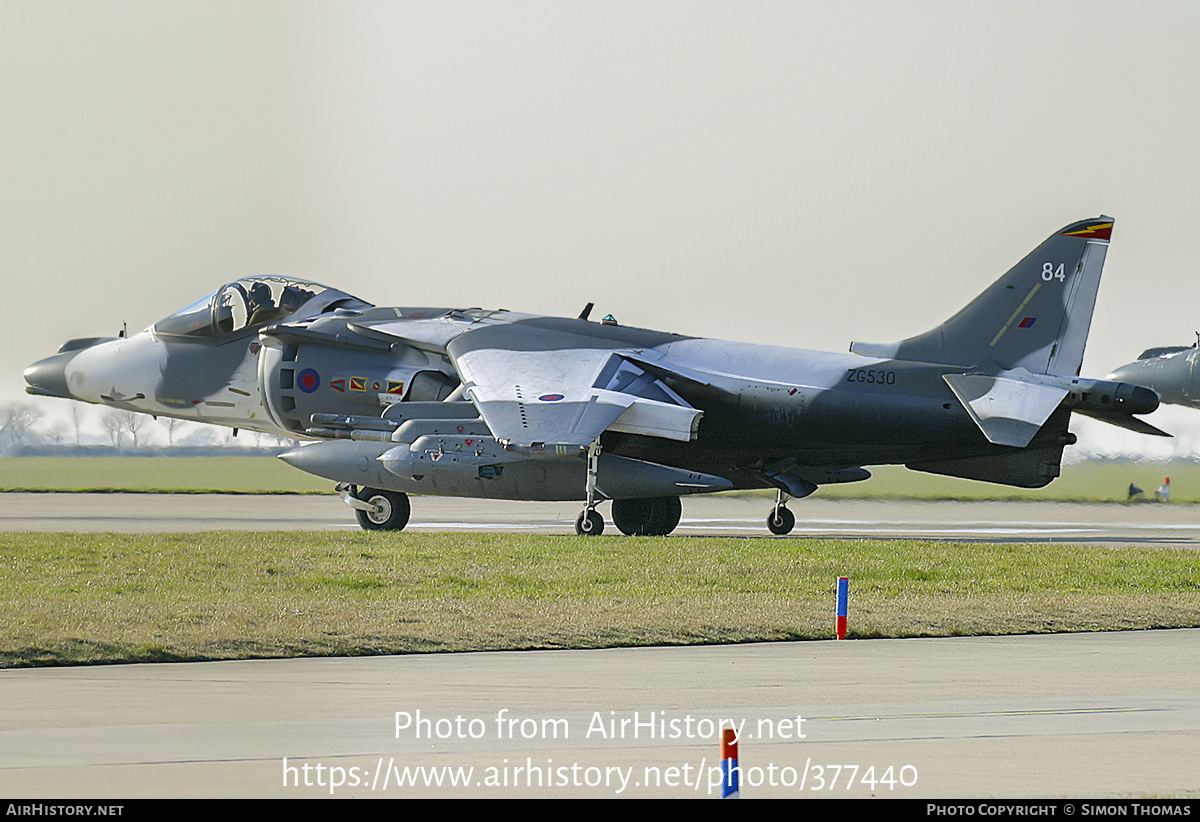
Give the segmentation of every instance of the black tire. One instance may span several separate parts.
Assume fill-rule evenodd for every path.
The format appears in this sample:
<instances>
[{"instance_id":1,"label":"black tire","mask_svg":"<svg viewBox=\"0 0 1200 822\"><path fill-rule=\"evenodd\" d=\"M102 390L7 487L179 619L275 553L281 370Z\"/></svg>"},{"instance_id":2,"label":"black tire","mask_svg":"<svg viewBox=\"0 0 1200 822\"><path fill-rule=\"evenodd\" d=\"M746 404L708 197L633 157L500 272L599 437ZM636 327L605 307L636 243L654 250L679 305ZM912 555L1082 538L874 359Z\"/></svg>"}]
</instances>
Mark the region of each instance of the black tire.
<instances>
[{"instance_id":1,"label":"black tire","mask_svg":"<svg viewBox=\"0 0 1200 822\"><path fill-rule=\"evenodd\" d=\"M647 535L652 536L664 536L672 532L679 522L681 515L681 503L679 497L665 497L663 498L614 500L612 507L612 516L614 523L622 533L631 536Z\"/></svg>"},{"instance_id":2,"label":"black tire","mask_svg":"<svg viewBox=\"0 0 1200 822\"><path fill-rule=\"evenodd\" d=\"M613 522L622 533L628 536L637 536L647 534L654 515L653 500L649 499L622 499L613 501L611 511Z\"/></svg>"},{"instance_id":3,"label":"black tire","mask_svg":"<svg viewBox=\"0 0 1200 822\"><path fill-rule=\"evenodd\" d=\"M598 511L592 510L582 512L576 522L575 526L576 534L583 536L598 536L602 534L604 529L604 522L603 518Z\"/></svg>"},{"instance_id":4,"label":"black tire","mask_svg":"<svg viewBox=\"0 0 1200 822\"><path fill-rule=\"evenodd\" d=\"M665 536L670 534L678 525L681 519L682 507L680 497L666 497L655 500L658 506L656 518L654 535Z\"/></svg>"},{"instance_id":5,"label":"black tire","mask_svg":"<svg viewBox=\"0 0 1200 822\"><path fill-rule=\"evenodd\" d=\"M770 532L776 535L785 535L791 532L795 525L795 516L788 508L780 508L778 509L773 509L767 518L767 526Z\"/></svg>"},{"instance_id":6,"label":"black tire","mask_svg":"<svg viewBox=\"0 0 1200 822\"><path fill-rule=\"evenodd\" d=\"M408 496L401 492L363 488L355 496L359 499L376 507L376 511L355 510L356 519L363 530L402 530L409 521L411 510Z\"/></svg>"}]
</instances>

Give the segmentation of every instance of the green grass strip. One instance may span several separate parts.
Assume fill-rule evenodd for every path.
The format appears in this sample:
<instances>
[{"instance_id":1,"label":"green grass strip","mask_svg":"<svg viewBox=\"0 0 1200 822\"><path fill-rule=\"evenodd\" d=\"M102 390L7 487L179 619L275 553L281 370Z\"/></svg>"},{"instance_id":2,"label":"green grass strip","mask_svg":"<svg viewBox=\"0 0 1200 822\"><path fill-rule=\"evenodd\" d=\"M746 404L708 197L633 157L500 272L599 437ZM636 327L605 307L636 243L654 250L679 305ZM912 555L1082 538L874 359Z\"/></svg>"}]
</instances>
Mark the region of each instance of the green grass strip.
<instances>
[{"instance_id":1,"label":"green grass strip","mask_svg":"<svg viewBox=\"0 0 1200 822\"><path fill-rule=\"evenodd\" d=\"M0 666L547 648L582 648L831 638L834 622L834 589L838 575L850 576L850 637L983 635L1200 626L1200 559L1196 552L1069 545L995 545L903 540L851 540L577 537L530 535L212 532L189 534L0 534Z\"/></svg>"},{"instance_id":2,"label":"green grass strip","mask_svg":"<svg viewBox=\"0 0 1200 822\"><path fill-rule=\"evenodd\" d=\"M0 458L0 491L45 492L66 491L100 493L304 493L331 492L335 483L302 472L273 457L34 457Z\"/></svg>"},{"instance_id":3,"label":"green grass strip","mask_svg":"<svg viewBox=\"0 0 1200 822\"><path fill-rule=\"evenodd\" d=\"M46 492L59 491L102 493L125 492L150 493L331 493L334 482L303 473L272 457L40 457L0 458L0 491ZM873 477L865 482L822 486L817 493L820 497L874 499L895 498L964 500L1125 501L1131 482L1144 490L1146 499L1151 499L1165 476L1172 476L1171 503L1200 503L1200 464L1179 462L1081 463L1065 466L1062 476L1043 489L1023 489L912 471L899 466L871 466ZM773 497L774 491L750 492Z\"/></svg>"}]
</instances>

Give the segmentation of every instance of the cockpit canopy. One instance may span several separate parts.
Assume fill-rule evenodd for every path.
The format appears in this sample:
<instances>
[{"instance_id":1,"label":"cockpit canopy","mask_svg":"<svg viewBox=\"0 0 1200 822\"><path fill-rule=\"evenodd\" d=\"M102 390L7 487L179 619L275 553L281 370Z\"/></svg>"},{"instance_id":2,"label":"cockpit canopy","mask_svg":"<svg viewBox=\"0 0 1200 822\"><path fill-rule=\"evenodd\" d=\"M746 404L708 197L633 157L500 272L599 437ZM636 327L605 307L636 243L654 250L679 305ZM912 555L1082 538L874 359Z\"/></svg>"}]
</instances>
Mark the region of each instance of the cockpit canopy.
<instances>
[{"instance_id":1,"label":"cockpit canopy","mask_svg":"<svg viewBox=\"0 0 1200 822\"><path fill-rule=\"evenodd\" d=\"M153 329L159 334L215 339L221 339L259 328L295 315L314 316L336 307L362 309L371 305L343 292L313 282L277 276L247 277L229 284L156 323Z\"/></svg>"}]
</instances>

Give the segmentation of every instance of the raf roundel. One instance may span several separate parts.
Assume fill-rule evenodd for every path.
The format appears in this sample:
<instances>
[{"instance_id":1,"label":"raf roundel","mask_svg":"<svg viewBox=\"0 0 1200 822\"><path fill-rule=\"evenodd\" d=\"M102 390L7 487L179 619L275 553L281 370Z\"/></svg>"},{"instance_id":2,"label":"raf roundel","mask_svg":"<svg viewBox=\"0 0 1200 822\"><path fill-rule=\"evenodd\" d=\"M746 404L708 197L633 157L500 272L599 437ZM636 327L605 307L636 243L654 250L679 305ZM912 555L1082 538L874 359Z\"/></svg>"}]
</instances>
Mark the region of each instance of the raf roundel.
<instances>
[{"instance_id":1,"label":"raf roundel","mask_svg":"<svg viewBox=\"0 0 1200 822\"><path fill-rule=\"evenodd\" d=\"M547 394L539 397L539 401L548 402L556 402L564 399L564 395L560 394Z\"/></svg>"},{"instance_id":2,"label":"raf roundel","mask_svg":"<svg viewBox=\"0 0 1200 822\"><path fill-rule=\"evenodd\" d=\"M301 391L308 393L312 393L320 387L321 381L318 372L313 369L309 368L301 371L297 377L297 383Z\"/></svg>"}]
</instances>

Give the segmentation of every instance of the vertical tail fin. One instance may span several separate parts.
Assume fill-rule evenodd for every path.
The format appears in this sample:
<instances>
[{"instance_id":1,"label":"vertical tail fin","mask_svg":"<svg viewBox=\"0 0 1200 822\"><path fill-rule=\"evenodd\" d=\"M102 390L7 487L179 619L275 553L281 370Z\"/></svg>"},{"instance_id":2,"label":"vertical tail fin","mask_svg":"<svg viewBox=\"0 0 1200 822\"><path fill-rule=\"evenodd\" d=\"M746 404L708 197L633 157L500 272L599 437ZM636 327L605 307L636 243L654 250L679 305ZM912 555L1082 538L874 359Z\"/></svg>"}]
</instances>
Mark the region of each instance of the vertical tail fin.
<instances>
[{"instance_id":1,"label":"vertical tail fin","mask_svg":"<svg viewBox=\"0 0 1200 822\"><path fill-rule=\"evenodd\" d=\"M894 344L852 344L850 351L867 356L1005 370L1021 368L1036 374L1078 376L1113 223L1112 218L1102 216L1069 225L1054 234L975 299L943 324L921 335Z\"/></svg>"}]
</instances>

